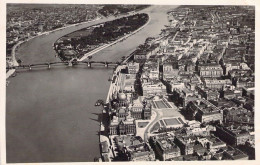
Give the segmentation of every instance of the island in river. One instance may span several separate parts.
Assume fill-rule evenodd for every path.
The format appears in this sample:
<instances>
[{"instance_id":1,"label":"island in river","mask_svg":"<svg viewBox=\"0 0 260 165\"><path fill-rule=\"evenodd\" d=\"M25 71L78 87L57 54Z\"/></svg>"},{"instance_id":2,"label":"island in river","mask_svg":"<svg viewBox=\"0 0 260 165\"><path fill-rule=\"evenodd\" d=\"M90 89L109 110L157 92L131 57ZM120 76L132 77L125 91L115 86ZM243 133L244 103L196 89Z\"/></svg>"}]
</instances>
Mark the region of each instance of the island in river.
<instances>
[{"instance_id":1,"label":"island in river","mask_svg":"<svg viewBox=\"0 0 260 165\"><path fill-rule=\"evenodd\" d=\"M54 44L54 48L61 60L65 61L70 60L74 58L78 59L97 48L105 44L109 44L130 33L136 30L146 24L149 18L148 14L143 13L139 14L137 14L120 18L90 27L85 28L71 33L62 37Z\"/></svg>"}]
</instances>

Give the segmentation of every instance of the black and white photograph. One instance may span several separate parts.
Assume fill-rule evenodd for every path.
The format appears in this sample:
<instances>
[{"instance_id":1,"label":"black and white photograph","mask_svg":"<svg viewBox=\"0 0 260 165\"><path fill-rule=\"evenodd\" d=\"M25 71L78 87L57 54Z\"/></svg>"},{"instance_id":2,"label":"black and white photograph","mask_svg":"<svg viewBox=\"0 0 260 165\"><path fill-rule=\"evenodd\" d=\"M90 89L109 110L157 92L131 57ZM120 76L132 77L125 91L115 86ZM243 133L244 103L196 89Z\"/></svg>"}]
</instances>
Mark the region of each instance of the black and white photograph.
<instances>
[{"instance_id":1,"label":"black and white photograph","mask_svg":"<svg viewBox=\"0 0 260 165\"><path fill-rule=\"evenodd\" d=\"M156 4L148 1L144 3L110 3L80 2L38 3L31 1L20 3L6 2L1 9L5 9L4 22L5 36L1 40L6 62L1 66L5 72L2 78L5 82L1 92L5 98L3 104L3 134L5 140L1 139L1 155L5 156L0 159L4 164L17 163L34 163L119 162L162 161L204 161L211 162L233 160L246 160L253 163L257 160L255 142L257 142L256 128L255 99L255 74L257 69L255 55L256 7L254 3L208 5L204 4L170 3Z\"/></svg>"}]
</instances>

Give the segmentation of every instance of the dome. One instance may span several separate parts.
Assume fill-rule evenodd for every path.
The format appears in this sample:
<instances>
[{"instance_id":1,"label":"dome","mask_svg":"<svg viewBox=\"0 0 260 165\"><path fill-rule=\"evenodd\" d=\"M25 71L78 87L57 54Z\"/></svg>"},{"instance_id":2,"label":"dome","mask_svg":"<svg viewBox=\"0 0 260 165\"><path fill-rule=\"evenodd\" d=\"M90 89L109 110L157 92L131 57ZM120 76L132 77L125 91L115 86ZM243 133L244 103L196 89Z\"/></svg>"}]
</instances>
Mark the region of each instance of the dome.
<instances>
[{"instance_id":1,"label":"dome","mask_svg":"<svg viewBox=\"0 0 260 165\"><path fill-rule=\"evenodd\" d=\"M127 99L126 94L124 93L118 93L118 100L121 100L122 101Z\"/></svg>"}]
</instances>

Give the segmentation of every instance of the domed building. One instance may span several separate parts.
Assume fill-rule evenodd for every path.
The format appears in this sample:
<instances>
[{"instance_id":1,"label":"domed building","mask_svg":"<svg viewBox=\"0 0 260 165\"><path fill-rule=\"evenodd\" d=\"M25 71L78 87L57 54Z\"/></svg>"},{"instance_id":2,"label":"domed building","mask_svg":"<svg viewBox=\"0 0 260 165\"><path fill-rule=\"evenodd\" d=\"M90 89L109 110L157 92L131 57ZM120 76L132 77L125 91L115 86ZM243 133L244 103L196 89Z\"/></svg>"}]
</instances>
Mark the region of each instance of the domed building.
<instances>
[{"instance_id":1,"label":"domed building","mask_svg":"<svg viewBox=\"0 0 260 165\"><path fill-rule=\"evenodd\" d=\"M112 105L113 105L115 109L122 107L128 107L129 105L128 98L127 100L127 95L121 91L120 90L117 94L115 93L113 94L113 98Z\"/></svg>"},{"instance_id":2,"label":"domed building","mask_svg":"<svg viewBox=\"0 0 260 165\"><path fill-rule=\"evenodd\" d=\"M132 94L127 94L121 91L117 92L115 92L112 96L112 112L110 116L111 119L109 127L109 131L110 135L116 135L134 134L136 133L136 129L135 120L141 120L139 119L148 120L151 118L151 105L147 103L143 104L139 99L134 100L132 97Z\"/></svg>"},{"instance_id":3,"label":"domed building","mask_svg":"<svg viewBox=\"0 0 260 165\"><path fill-rule=\"evenodd\" d=\"M127 94L121 91L120 91L117 93L112 94L113 98L112 104L114 109L114 113L112 113L111 118L109 129L110 135L114 135L117 134L121 135L130 134L135 134L136 130L135 124L135 120L132 116L129 109L129 103Z\"/></svg>"}]
</instances>

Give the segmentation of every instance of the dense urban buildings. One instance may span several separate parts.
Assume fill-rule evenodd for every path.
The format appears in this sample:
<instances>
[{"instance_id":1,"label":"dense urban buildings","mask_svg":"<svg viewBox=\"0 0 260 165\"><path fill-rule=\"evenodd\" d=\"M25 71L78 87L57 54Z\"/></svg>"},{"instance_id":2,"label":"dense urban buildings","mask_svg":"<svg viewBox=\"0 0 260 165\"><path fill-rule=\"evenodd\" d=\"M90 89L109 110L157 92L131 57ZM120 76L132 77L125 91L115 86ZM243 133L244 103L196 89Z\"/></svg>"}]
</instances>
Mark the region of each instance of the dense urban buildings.
<instances>
[{"instance_id":1,"label":"dense urban buildings","mask_svg":"<svg viewBox=\"0 0 260 165\"><path fill-rule=\"evenodd\" d=\"M124 56L114 69L110 84L107 100L102 103L104 107L102 112L103 118L100 124L100 141L102 161L186 161L209 160L255 160L255 109L254 105L255 91L255 8L251 6L180 6L174 10L168 12L168 23L159 35L147 38L143 44L139 45L133 53ZM123 28L132 29L133 24L129 23L141 19L143 25L149 18L144 14L137 14L130 17L124 17L117 23L119 19L86 29L86 37L76 39L82 44L66 35L66 40L59 42L55 49L62 49L66 59L75 59L76 66L79 50L86 52L97 49L105 43L98 42L97 38L92 42L93 36L97 37L100 41L109 42L119 38L127 33ZM81 22L90 19L98 18L101 14L106 16L113 15L121 15L113 11L114 6L110 8L99 6L94 6L102 12L93 12L95 9L88 10L81 6L77 6L74 11L80 16L81 10L86 11L92 11L94 17L75 20ZM62 8L65 18L60 21L62 26L71 22L74 17L64 22L67 15L66 8ZM38 22L36 32L45 31L46 23ZM119 27L111 26L115 22L122 27L121 32ZM130 11L120 7L117 11ZM6 41L12 45L19 40L14 41ZM15 17L7 21L16 21ZM73 9L68 7L68 13ZM77 44L71 44L73 39ZM91 56L85 62L90 62ZM17 31L10 30L10 34ZM45 12L50 12L48 7ZM136 25L134 29L141 27Z\"/></svg>"},{"instance_id":2,"label":"dense urban buildings","mask_svg":"<svg viewBox=\"0 0 260 165\"><path fill-rule=\"evenodd\" d=\"M121 100L114 97L118 101L110 100L112 107L108 111L112 119L109 126L111 138L123 135L137 136L144 139L144 143L152 147L156 159L164 161L220 160L231 160L254 159L254 130L254 29L254 8L241 6L223 6L191 7L182 6L168 13L169 23L159 36L148 38L143 45L139 46L128 63L115 74L118 80L121 80L116 91L127 102L123 102L124 110L117 106ZM132 90L123 90L126 86L124 74L134 75ZM136 99L141 104L136 106ZM143 115L147 110L147 117ZM247 104L248 100L253 104ZM152 123L143 125L140 123ZM128 73L123 72L128 69ZM117 117L122 115L122 119ZM113 108L113 104L117 109Z\"/></svg>"}]
</instances>

